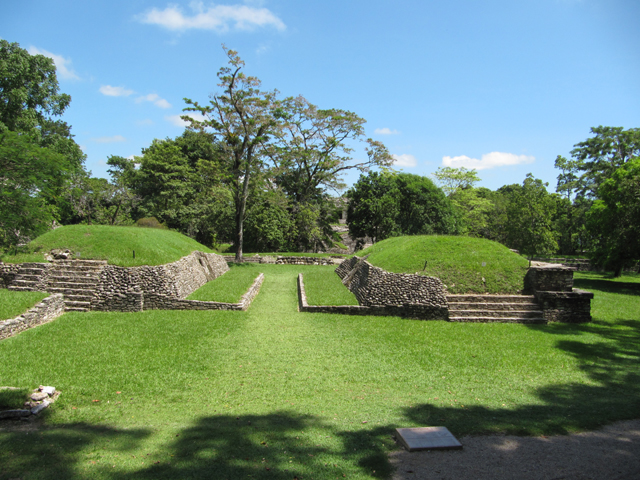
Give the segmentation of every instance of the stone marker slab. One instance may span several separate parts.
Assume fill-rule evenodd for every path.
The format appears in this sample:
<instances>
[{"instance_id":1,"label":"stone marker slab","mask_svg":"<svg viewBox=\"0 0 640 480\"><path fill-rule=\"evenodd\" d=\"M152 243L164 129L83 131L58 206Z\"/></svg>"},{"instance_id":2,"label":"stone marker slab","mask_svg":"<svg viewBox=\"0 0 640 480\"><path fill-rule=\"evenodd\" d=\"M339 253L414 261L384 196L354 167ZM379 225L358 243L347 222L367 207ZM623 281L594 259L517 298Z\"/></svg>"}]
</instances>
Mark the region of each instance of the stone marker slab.
<instances>
[{"instance_id":1,"label":"stone marker slab","mask_svg":"<svg viewBox=\"0 0 640 480\"><path fill-rule=\"evenodd\" d=\"M405 448L409 451L413 451L437 449L462 449L462 445L450 432L446 427L420 427L416 428L397 428L396 430L398 439Z\"/></svg>"}]
</instances>

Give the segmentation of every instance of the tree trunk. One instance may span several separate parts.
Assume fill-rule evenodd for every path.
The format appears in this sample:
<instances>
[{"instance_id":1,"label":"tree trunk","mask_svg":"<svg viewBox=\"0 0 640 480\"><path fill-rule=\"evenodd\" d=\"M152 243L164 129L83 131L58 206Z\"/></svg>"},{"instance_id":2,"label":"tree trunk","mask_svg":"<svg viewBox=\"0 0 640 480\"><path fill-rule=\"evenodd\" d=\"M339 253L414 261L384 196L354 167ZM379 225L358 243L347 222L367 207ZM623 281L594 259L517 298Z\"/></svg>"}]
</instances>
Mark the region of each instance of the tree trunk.
<instances>
[{"instance_id":1,"label":"tree trunk","mask_svg":"<svg viewBox=\"0 0 640 480\"><path fill-rule=\"evenodd\" d=\"M622 263L618 263L620 264L616 264L614 273L614 277L617 278L622 276L622 273L623 267Z\"/></svg>"}]
</instances>

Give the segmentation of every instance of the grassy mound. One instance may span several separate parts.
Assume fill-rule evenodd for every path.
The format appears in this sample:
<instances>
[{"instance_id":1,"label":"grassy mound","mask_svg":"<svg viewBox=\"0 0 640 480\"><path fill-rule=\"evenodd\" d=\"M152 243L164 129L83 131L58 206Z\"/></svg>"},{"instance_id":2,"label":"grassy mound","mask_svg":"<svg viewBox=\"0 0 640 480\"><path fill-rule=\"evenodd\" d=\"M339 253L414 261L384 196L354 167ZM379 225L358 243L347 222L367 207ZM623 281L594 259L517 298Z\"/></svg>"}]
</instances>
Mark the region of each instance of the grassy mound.
<instances>
[{"instance_id":1,"label":"grassy mound","mask_svg":"<svg viewBox=\"0 0 640 480\"><path fill-rule=\"evenodd\" d=\"M94 225L70 225L53 230L35 239L26 246L26 252L11 256L7 255L1 259L7 263L44 262L44 254L53 249L70 249L74 254L74 258L108 260L109 264L125 266L158 265L173 262L194 251L212 252L209 248L186 236L174 231L148 228ZM132 257L135 250L135 258Z\"/></svg>"},{"instance_id":2,"label":"grassy mound","mask_svg":"<svg viewBox=\"0 0 640 480\"><path fill-rule=\"evenodd\" d=\"M229 271L215 279L206 283L187 297L190 300L210 301L230 303L239 303L242 297L249 289L259 274L254 267L255 264L244 263L242 264L231 264Z\"/></svg>"},{"instance_id":3,"label":"grassy mound","mask_svg":"<svg viewBox=\"0 0 640 480\"><path fill-rule=\"evenodd\" d=\"M370 255L368 261L372 264L390 272L401 273L418 273L440 278L447 286L450 293L488 293L492 294L503 293L516 294L522 290L524 276L528 267L528 261L499 243L484 239L450 236L407 236L391 238L380 242L358 253L358 256Z\"/></svg>"}]
</instances>

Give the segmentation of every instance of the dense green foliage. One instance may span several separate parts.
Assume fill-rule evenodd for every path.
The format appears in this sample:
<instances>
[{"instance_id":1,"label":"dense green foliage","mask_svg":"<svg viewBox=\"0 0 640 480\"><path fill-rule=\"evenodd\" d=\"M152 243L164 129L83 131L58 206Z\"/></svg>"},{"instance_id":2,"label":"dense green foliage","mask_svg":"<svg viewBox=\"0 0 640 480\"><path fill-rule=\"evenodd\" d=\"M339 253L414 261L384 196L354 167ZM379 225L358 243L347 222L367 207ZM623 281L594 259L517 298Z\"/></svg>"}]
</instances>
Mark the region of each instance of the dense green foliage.
<instances>
[{"instance_id":1,"label":"dense green foliage","mask_svg":"<svg viewBox=\"0 0 640 480\"><path fill-rule=\"evenodd\" d=\"M62 216L67 206L66 199L72 176L83 174L84 155L74 140L67 123L51 118L62 114L72 100L68 95L60 93L53 60L42 55L31 55L17 44L0 39L0 250L11 248L26 238L32 238L43 232Z\"/></svg>"},{"instance_id":2,"label":"dense green foliage","mask_svg":"<svg viewBox=\"0 0 640 480\"><path fill-rule=\"evenodd\" d=\"M12 291L5 289L0 289L0 321L16 317L21 314L24 313L49 295L48 293L40 292L28 292Z\"/></svg>"},{"instance_id":3,"label":"dense green foliage","mask_svg":"<svg viewBox=\"0 0 640 480\"><path fill-rule=\"evenodd\" d=\"M174 231L150 228L130 227L115 227L99 225L71 225L50 231L29 243L25 248L26 252L15 255L4 255L2 260L9 263L17 263L29 261L44 261L44 253L48 253L51 249L70 249L76 258L87 259L106 259L110 264L124 266L159 265L176 261L194 251L212 252L208 248L192 239ZM132 257L135 250L135 258Z\"/></svg>"},{"instance_id":4,"label":"dense green foliage","mask_svg":"<svg viewBox=\"0 0 640 480\"><path fill-rule=\"evenodd\" d=\"M390 272L401 273L418 273L440 278L448 288L449 293L518 293L524 288L524 277L529 263L522 257L510 251L504 246L490 240L468 237L438 236L408 236L389 238L362 251L357 255L369 255L368 262Z\"/></svg>"},{"instance_id":5,"label":"dense green foliage","mask_svg":"<svg viewBox=\"0 0 640 480\"><path fill-rule=\"evenodd\" d=\"M640 407L639 319L638 276L626 276L616 283L601 275L578 275L577 285L595 292L592 324L576 325L455 324L442 321L420 321L394 318L297 313L296 274L313 272L317 267L254 265L255 272L264 271L266 278L260 294L247 312L152 311L136 313L68 313L50 323L0 342L0 367L4 384L29 390L40 384L54 385L64 393L25 434L24 425L4 424L0 436L0 464L7 478L194 478L211 478L212 470L221 478L292 479L389 478L392 474L387 455L398 447L391 438L395 428L422 425L445 425L457 436L492 433L547 435L591 429L619 420L636 418ZM56 361L44 361L32 352L44 351Z\"/></svg>"},{"instance_id":6,"label":"dense green foliage","mask_svg":"<svg viewBox=\"0 0 640 480\"><path fill-rule=\"evenodd\" d=\"M428 178L410 174L386 172L372 172L362 176L347 193L349 200L347 219L350 235L355 238L368 236L375 242L396 235L443 234L456 233L455 219L452 205L439 188Z\"/></svg>"}]
</instances>

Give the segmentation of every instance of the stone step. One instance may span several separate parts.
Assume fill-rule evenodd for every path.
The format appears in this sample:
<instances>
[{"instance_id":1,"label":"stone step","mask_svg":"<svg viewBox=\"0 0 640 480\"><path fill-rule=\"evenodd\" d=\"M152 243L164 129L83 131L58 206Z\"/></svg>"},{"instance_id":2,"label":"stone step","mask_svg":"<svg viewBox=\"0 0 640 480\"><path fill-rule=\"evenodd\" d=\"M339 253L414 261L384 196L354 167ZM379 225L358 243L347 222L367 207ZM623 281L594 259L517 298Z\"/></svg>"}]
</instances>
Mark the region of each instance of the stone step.
<instances>
[{"instance_id":1,"label":"stone step","mask_svg":"<svg viewBox=\"0 0 640 480\"><path fill-rule=\"evenodd\" d=\"M50 287L46 290L52 293L60 293L66 296L69 295L89 295L95 292L93 289L73 288Z\"/></svg>"},{"instance_id":2,"label":"stone step","mask_svg":"<svg viewBox=\"0 0 640 480\"><path fill-rule=\"evenodd\" d=\"M72 311L83 312L87 312L91 310L89 308L81 307L69 307L65 305L65 311Z\"/></svg>"},{"instance_id":3,"label":"stone step","mask_svg":"<svg viewBox=\"0 0 640 480\"><path fill-rule=\"evenodd\" d=\"M60 266L66 267L69 266L82 266L97 267L101 267L107 265L107 261L103 260L61 260L59 261L54 261L54 265L59 267Z\"/></svg>"},{"instance_id":4,"label":"stone step","mask_svg":"<svg viewBox=\"0 0 640 480\"><path fill-rule=\"evenodd\" d=\"M503 310L508 311L537 310L540 308L537 302L527 303L465 303L467 302L453 303L449 302L449 311L468 310L494 310L499 311Z\"/></svg>"},{"instance_id":5,"label":"stone step","mask_svg":"<svg viewBox=\"0 0 640 480\"><path fill-rule=\"evenodd\" d=\"M85 277L77 276L75 277L49 277L49 283L52 285L58 285L63 286L68 284L87 285L94 285L98 283L99 279L95 277Z\"/></svg>"},{"instance_id":6,"label":"stone step","mask_svg":"<svg viewBox=\"0 0 640 480\"><path fill-rule=\"evenodd\" d=\"M65 298L64 305L65 303L65 308L81 308L90 309L91 305L91 302L83 301L76 301L66 300Z\"/></svg>"},{"instance_id":7,"label":"stone step","mask_svg":"<svg viewBox=\"0 0 640 480\"><path fill-rule=\"evenodd\" d=\"M34 289L32 287L28 286L22 286L12 285L8 287L8 290L15 291L34 291Z\"/></svg>"},{"instance_id":8,"label":"stone step","mask_svg":"<svg viewBox=\"0 0 640 480\"><path fill-rule=\"evenodd\" d=\"M471 294L469 295L447 295L448 302L459 303L526 303L535 302L535 296L531 295L481 295Z\"/></svg>"},{"instance_id":9,"label":"stone step","mask_svg":"<svg viewBox=\"0 0 640 480\"><path fill-rule=\"evenodd\" d=\"M26 268L21 266L21 267L18 272L19 275L41 275L48 269L38 268Z\"/></svg>"},{"instance_id":10,"label":"stone step","mask_svg":"<svg viewBox=\"0 0 640 480\"><path fill-rule=\"evenodd\" d=\"M48 263L27 262L25 263L20 264L20 268L32 268L45 269L50 268L52 264Z\"/></svg>"},{"instance_id":11,"label":"stone step","mask_svg":"<svg viewBox=\"0 0 640 480\"><path fill-rule=\"evenodd\" d=\"M536 324L547 323L545 319L541 317L524 318L516 317L466 317L450 316L448 321L455 322L482 323L513 323L532 324Z\"/></svg>"},{"instance_id":12,"label":"stone step","mask_svg":"<svg viewBox=\"0 0 640 480\"><path fill-rule=\"evenodd\" d=\"M91 301L94 297L94 295L86 293L82 293L84 294L64 294L64 296L65 300L74 301L87 302L91 302Z\"/></svg>"},{"instance_id":13,"label":"stone step","mask_svg":"<svg viewBox=\"0 0 640 480\"><path fill-rule=\"evenodd\" d=\"M459 310L451 311L450 309L450 316L456 317L475 318L520 318L524 319L535 318L543 318L543 312L538 310L524 311L502 310Z\"/></svg>"},{"instance_id":14,"label":"stone step","mask_svg":"<svg viewBox=\"0 0 640 480\"><path fill-rule=\"evenodd\" d=\"M70 273L86 272L89 273L98 274L105 266L56 266L54 269L55 272Z\"/></svg>"},{"instance_id":15,"label":"stone step","mask_svg":"<svg viewBox=\"0 0 640 480\"><path fill-rule=\"evenodd\" d=\"M20 272L16 275L16 276L14 280L19 280L38 281L41 277L42 279L42 275L34 274L27 274Z\"/></svg>"}]
</instances>

